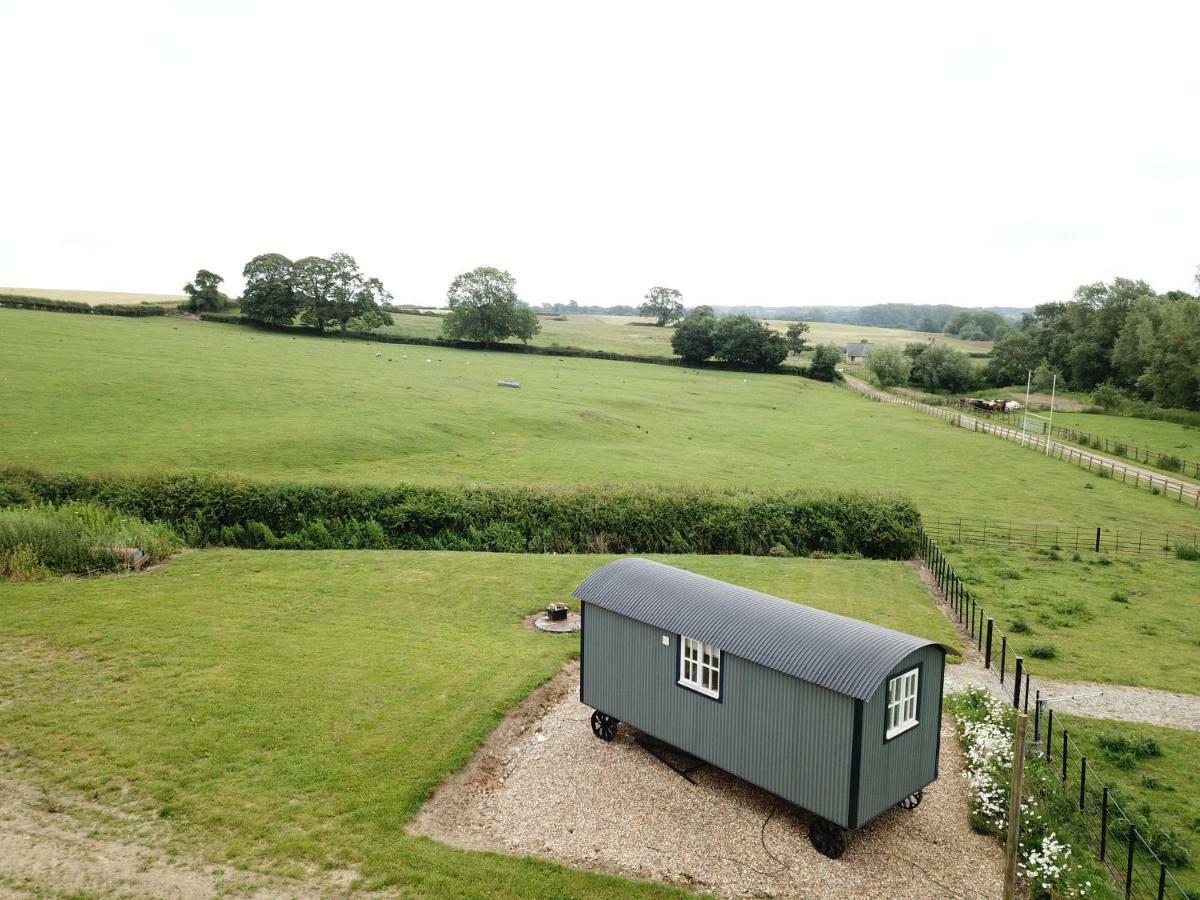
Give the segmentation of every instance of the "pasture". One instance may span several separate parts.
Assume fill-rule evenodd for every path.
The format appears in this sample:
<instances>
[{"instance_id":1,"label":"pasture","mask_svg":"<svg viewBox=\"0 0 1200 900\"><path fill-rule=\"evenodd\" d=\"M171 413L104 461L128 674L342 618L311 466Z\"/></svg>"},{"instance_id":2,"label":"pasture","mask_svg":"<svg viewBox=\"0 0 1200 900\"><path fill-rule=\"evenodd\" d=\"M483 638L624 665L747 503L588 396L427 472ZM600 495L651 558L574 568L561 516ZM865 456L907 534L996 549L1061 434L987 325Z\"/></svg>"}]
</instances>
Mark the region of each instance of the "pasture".
<instances>
[{"instance_id":1,"label":"pasture","mask_svg":"<svg viewBox=\"0 0 1200 900\"><path fill-rule=\"evenodd\" d=\"M1200 428L1170 422L1137 418L1129 416L1082 413L1078 412L1056 413L1053 422L1057 425L1135 447L1178 457L1189 462L1200 462ZM1155 462L1152 454L1150 465Z\"/></svg>"},{"instance_id":2,"label":"pasture","mask_svg":"<svg viewBox=\"0 0 1200 900\"><path fill-rule=\"evenodd\" d=\"M674 484L762 488L851 488L907 494L925 514L970 515L1133 528L1189 528L1196 522L1196 511L986 436L939 424L904 408L865 401L846 389L797 377L754 375L619 362L453 350L294 336L174 318L132 320L0 309L0 388L12 401L0 426L0 463L77 471L197 470L304 481L536 484ZM521 390L497 388L499 378L522 381Z\"/></svg>"},{"instance_id":3,"label":"pasture","mask_svg":"<svg viewBox=\"0 0 1200 900\"><path fill-rule=\"evenodd\" d=\"M539 316L542 331L529 343L541 347L568 347L644 356L673 356L670 344L673 329L650 326L649 319L619 316L581 314L559 317ZM849 343L862 341L884 344L924 343L932 336L928 333L876 327L813 322L807 338L810 344L831 343L843 346ZM395 325L381 328L380 333L436 339L441 333L441 319L435 317L395 314ZM963 341L951 336L933 335L938 341L967 352L989 352L992 345L986 341ZM768 324L780 333L785 333L790 321L768 320Z\"/></svg>"},{"instance_id":4,"label":"pasture","mask_svg":"<svg viewBox=\"0 0 1200 900\"><path fill-rule=\"evenodd\" d=\"M541 634L524 626L521 618L553 601L567 601L577 583L612 557L351 551L263 552L188 551L154 572L116 578L24 583L0 582L0 774L112 805L137 820L169 820L177 849L248 868L301 877L311 867L355 867L364 883L419 896L669 896L673 891L524 859L460 851L404 833L404 825L443 777L461 766L508 709L578 652L578 637ZM957 638L905 563L730 557L671 557L670 563L957 645Z\"/></svg>"}]
</instances>

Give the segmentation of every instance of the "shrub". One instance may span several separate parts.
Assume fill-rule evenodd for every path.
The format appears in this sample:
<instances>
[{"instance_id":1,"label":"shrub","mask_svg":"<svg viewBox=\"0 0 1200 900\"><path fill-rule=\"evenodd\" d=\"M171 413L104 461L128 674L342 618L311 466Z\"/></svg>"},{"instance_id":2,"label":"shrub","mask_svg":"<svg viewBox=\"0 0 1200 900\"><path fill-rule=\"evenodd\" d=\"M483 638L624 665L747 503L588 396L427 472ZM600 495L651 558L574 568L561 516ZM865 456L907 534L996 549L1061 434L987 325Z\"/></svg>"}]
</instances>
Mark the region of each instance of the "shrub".
<instances>
[{"instance_id":1,"label":"shrub","mask_svg":"<svg viewBox=\"0 0 1200 900\"><path fill-rule=\"evenodd\" d=\"M800 555L819 552L899 559L915 555L920 516L908 499L855 493L755 492L673 489L640 490L599 487L564 489L396 486L391 488L255 482L217 476L177 475L91 477L8 469L0 471L0 486L44 503L89 501L170 526L189 544L260 548L383 547L394 549L501 550L512 552L706 553L763 555L779 544Z\"/></svg>"},{"instance_id":2,"label":"shrub","mask_svg":"<svg viewBox=\"0 0 1200 900\"><path fill-rule=\"evenodd\" d=\"M1200 547L1192 545L1175 545L1174 552L1177 559L1190 561L1200 561Z\"/></svg>"},{"instance_id":3,"label":"shrub","mask_svg":"<svg viewBox=\"0 0 1200 900\"><path fill-rule=\"evenodd\" d=\"M783 558L787 558L793 555L787 547L781 544L775 544L769 550L768 555L772 557Z\"/></svg>"},{"instance_id":4,"label":"shrub","mask_svg":"<svg viewBox=\"0 0 1200 900\"><path fill-rule=\"evenodd\" d=\"M843 358L843 351L838 346L831 344L822 344L815 347L814 355L804 373L809 377L817 380L828 381L838 380L840 376L836 368Z\"/></svg>"},{"instance_id":5,"label":"shrub","mask_svg":"<svg viewBox=\"0 0 1200 900\"><path fill-rule=\"evenodd\" d=\"M1117 754L1128 754L1137 759L1144 759L1162 756L1161 747L1154 738L1141 735L1134 735L1118 732L1105 732L1098 736L1097 743L1106 753Z\"/></svg>"},{"instance_id":6,"label":"shrub","mask_svg":"<svg viewBox=\"0 0 1200 900\"><path fill-rule=\"evenodd\" d=\"M1049 644L1044 645L1036 645L1028 648L1026 655L1031 658L1045 660L1054 659L1057 655L1056 646Z\"/></svg>"},{"instance_id":7,"label":"shrub","mask_svg":"<svg viewBox=\"0 0 1200 900\"><path fill-rule=\"evenodd\" d=\"M139 548L154 562L163 559L177 546L178 540L167 525L148 523L134 516L118 513L93 503L69 502L59 507L41 505L30 508L0 509L0 574L10 578L31 579L53 574L87 574L128 570L132 563L124 551L128 548Z\"/></svg>"},{"instance_id":8,"label":"shrub","mask_svg":"<svg viewBox=\"0 0 1200 900\"><path fill-rule=\"evenodd\" d=\"M1032 633L1032 628L1026 620L1022 617L1019 617L1011 623L1010 630L1015 633Z\"/></svg>"},{"instance_id":9,"label":"shrub","mask_svg":"<svg viewBox=\"0 0 1200 900\"><path fill-rule=\"evenodd\" d=\"M1178 472L1182 470L1184 463L1182 459L1175 455L1164 453L1158 453L1156 459L1156 466L1161 469Z\"/></svg>"},{"instance_id":10,"label":"shrub","mask_svg":"<svg viewBox=\"0 0 1200 900\"><path fill-rule=\"evenodd\" d=\"M1122 603L1128 603L1129 599L1126 592L1118 590L1118 591L1113 592L1110 598L1113 602Z\"/></svg>"},{"instance_id":11,"label":"shrub","mask_svg":"<svg viewBox=\"0 0 1200 900\"><path fill-rule=\"evenodd\" d=\"M0 294L0 307L18 308L42 311L53 311L71 313L134 317L157 316L167 315L167 311L163 306L124 304L103 304L94 306L78 301L59 300L12 294Z\"/></svg>"}]
</instances>

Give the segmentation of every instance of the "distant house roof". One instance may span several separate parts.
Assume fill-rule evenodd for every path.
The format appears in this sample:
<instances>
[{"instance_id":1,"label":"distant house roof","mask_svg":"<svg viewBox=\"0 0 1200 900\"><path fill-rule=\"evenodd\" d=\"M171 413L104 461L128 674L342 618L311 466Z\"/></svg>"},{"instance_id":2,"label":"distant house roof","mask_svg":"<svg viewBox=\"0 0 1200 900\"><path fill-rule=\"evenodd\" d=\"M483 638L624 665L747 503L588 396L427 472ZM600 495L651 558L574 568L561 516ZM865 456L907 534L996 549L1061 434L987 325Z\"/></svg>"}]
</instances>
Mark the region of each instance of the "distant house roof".
<instances>
[{"instance_id":1,"label":"distant house roof","mask_svg":"<svg viewBox=\"0 0 1200 900\"><path fill-rule=\"evenodd\" d=\"M864 356L867 349L874 345L868 342L866 342L848 344L846 351L846 354L850 356Z\"/></svg>"},{"instance_id":2,"label":"distant house roof","mask_svg":"<svg viewBox=\"0 0 1200 900\"><path fill-rule=\"evenodd\" d=\"M629 558L609 563L590 575L574 593L577 598L636 620L715 645L723 651L860 700L870 699L886 675L913 651L926 646L943 646L935 642L817 609L645 559Z\"/></svg>"}]
</instances>

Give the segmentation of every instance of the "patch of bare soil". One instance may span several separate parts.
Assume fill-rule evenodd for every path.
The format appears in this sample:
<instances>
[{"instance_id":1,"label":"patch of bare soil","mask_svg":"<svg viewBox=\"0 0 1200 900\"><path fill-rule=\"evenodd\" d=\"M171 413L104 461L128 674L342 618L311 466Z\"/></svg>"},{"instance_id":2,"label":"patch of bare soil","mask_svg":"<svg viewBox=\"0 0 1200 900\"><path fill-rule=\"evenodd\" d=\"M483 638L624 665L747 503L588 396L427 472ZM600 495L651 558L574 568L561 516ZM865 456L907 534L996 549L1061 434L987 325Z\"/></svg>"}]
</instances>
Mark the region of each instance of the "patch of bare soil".
<instances>
[{"instance_id":1,"label":"patch of bare soil","mask_svg":"<svg viewBox=\"0 0 1200 900\"><path fill-rule=\"evenodd\" d=\"M850 836L848 852L836 862L818 854L807 837L807 815L727 773L706 766L693 773L693 785L633 743L636 733L623 724L611 744L593 737L588 721L592 711L578 701L578 665L572 664L510 714L463 770L447 780L409 826L409 830L461 848L544 857L567 865L668 882L729 897L894 898L996 897L1000 895L1003 861L998 843L969 829L961 754L951 726L943 722L940 779L927 789L923 802L913 813L895 809Z\"/></svg>"},{"instance_id":2,"label":"patch of bare soil","mask_svg":"<svg viewBox=\"0 0 1200 900\"><path fill-rule=\"evenodd\" d=\"M57 895L112 897L175 898L198 900L231 894L253 898L337 897L347 895L356 873L347 871L322 873L304 881L264 875L168 855L166 825L71 796L47 793L22 781L0 774L0 898Z\"/></svg>"}]
</instances>

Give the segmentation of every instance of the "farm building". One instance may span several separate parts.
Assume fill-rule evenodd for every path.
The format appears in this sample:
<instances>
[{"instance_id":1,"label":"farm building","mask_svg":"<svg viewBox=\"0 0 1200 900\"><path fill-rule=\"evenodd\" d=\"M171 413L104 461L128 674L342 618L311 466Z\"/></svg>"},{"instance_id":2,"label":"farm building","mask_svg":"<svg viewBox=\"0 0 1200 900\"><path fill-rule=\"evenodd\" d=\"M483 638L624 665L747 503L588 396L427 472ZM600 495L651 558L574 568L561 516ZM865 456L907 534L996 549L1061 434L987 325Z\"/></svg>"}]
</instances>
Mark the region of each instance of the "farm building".
<instances>
[{"instance_id":1,"label":"farm building","mask_svg":"<svg viewBox=\"0 0 1200 900\"><path fill-rule=\"evenodd\" d=\"M870 342L848 343L845 354L845 361L849 363L864 362L867 351L873 346Z\"/></svg>"},{"instance_id":2,"label":"farm building","mask_svg":"<svg viewBox=\"0 0 1200 900\"><path fill-rule=\"evenodd\" d=\"M910 809L920 802L922 789L937 778L945 646L940 644L647 560L630 558L612 562L590 575L574 593L583 603L580 700L594 709L592 728L601 739L612 740L619 722L737 776L813 814L810 837L820 851L836 859L845 850L847 834L899 803Z\"/></svg>"}]
</instances>

